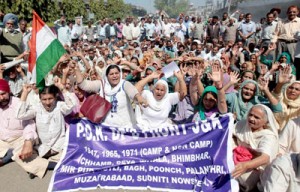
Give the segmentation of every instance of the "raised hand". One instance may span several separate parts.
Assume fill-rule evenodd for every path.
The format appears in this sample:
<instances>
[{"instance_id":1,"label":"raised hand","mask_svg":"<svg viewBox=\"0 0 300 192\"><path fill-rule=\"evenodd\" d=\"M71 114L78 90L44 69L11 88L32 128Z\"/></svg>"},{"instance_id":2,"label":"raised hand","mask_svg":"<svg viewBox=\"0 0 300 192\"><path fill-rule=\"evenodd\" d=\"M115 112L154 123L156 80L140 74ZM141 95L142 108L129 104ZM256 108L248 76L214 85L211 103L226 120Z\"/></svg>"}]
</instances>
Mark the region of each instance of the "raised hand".
<instances>
[{"instance_id":1,"label":"raised hand","mask_svg":"<svg viewBox=\"0 0 300 192\"><path fill-rule=\"evenodd\" d=\"M174 70L174 76L178 79L182 79L183 80L184 79L183 72L182 74L181 70L180 70L176 72Z\"/></svg>"},{"instance_id":2,"label":"raised hand","mask_svg":"<svg viewBox=\"0 0 300 192\"><path fill-rule=\"evenodd\" d=\"M27 93L28 94L32 89L32 85L28 84L24 84L23 87L22 91L23 93Z\"/></svg>"},{"instance_id":3,"label":"raised hand","mask_svg":"<svg viewBox=\"0 0 300 192\"><path fill-rule=\"evenodd\" d=\"M265 49L263 47L261 48L260 49L256 54L255 52L256 57L258 57L263 53Z\"/></svg>"},{"instance_id":4,"label":"raised hand","mask_svg":"<svg viewBox=\"0 0 300 192\"><path fill-rule=\"evenodd\" d=\"M63 68L63 70L62 71L64 75L68 75L70 69L68 65L67 67Z\"/></svg>"},{"instance_id":5,"label":"raised hand","mask_svg":"<svg viewBox=\"0 0 300 192\"><path fill-rule=\"evenodd\" d=\"M69 60L69 55L67 54L65 54L61 56L58 62L62 63L63 62L67 60Z\"/></svg>"},{"instance_id":6,"label":"raised hand","mask_svg":"<svg viewBox=\"0 0 300 192\"><path fill-rule=\"evenodd\" d=\"M84 57L82 53L83 52L77 51L76 51L72 53L72 56L80 57L80 58Z\"/></svg>"},{"instance_id":7,"label":"raised hand","mask_svg":"<svg viewBox=\"0 0 300 192\"><path fill-rule=\"evenodd\" d=\"M289 83L292 77L290 67L288 66L284 68L279 70L279 74L278 83L282 84Z\"/></svg>"},{"instance_id":8,"label":"raised hand","mask_svg":"<svg viewBox=\"0 0 300 192\"><path fill-rule=\"evenodd\" d=\"M62 83L60 78L56 77L54 79L54 85L61 90L63 90L65 87Z\"/></svg>"},{"instance_id":9,"label":"raised hand","mask_svg":"<svg viewBox=\"0 0 300 192\"><path fill-rule=\"evenodd\" d=\"M259 77L258 85L260 90L264 92L264 91L269 90L268 83L269 85L269 80L267 80L262 77L260 79Z\"/></svg>"},{"instance_id":10,"label":"raised hand","mask_svg":"<svg viewBox=\"0 0 300 192\"><path fill-rule=\"evenodd\" d=\"M238 72L234 71L230 73L230 82L233 84L235 84L239 82L240 81L239 74Z\"/></svg>"},{"instance_id":11,"label":"raised hand","mask_svg":"<svg viewBox=\"0 0 300 192\"><path fill-rule=\"evenodd\" d=\"M198 77L202 77L204 70L204 69L199 66L197 67L196 68L196 72L195 72Z\"/></svg>"},{"instance_id":12,"label":"raised hand","mask_svg":"<svg viewBox=\"0 0 300 192\"><path fill-rule=\"evenodd\" d=\"M21 65L17 65L16 67L16 71L19 73L22 73L23 71Z\"/></svg>"},{"instance_id":13,"label":"raised hand","mask_svg":"<svg viewBox=\"0 0 300 192\"><path fill-rule=\"evenodd\" d=\"M271 70L274 71L278 70L280 63L278 62L274 62L272 65Z\"/></svg>"},{"instance_id":14,"label":"raised hand","mask_svg":"<svg viewBox=\"0 0 300 192\"><path fill-rule=\"evenodd\" d=\"M219 66L212 65L212 71L211 75L210 73L208 73L208 77L213 81L215 82L219 82L223 79L221 79L222 74L221 69Z\"/></svg>"},{"instance_id":15,"label":"raised hand","mask_svg":"<svg viewBox=\"0 0 300 192\"><path fill-rule=\"evenodd\" d=\"M156 71L152 72L153 73L149 76L153 79L159 79L161 77L161 73L159 73Z\"/></svg>"},{"instance_id":16,"label":"raised hand","mask_svg":"<svg viewBox=\"0 0 300 192\"><path fill-rule=\"evenodd\" d=\"M187 64L182 64L184 65L180 65L180 70L184 76L187 74L188 70L187 66L185 65Z\"/></svg>"},{"instance_id":17,"label":"raised hand","mask_svg":"<svg viewBox=\"0 0 300 192\"><path fill-rule=\"evenodd\" d=\"M6 68L4 64L0 64L0 74L4 74L3 73Z\"/></svg>"}]
</instances>

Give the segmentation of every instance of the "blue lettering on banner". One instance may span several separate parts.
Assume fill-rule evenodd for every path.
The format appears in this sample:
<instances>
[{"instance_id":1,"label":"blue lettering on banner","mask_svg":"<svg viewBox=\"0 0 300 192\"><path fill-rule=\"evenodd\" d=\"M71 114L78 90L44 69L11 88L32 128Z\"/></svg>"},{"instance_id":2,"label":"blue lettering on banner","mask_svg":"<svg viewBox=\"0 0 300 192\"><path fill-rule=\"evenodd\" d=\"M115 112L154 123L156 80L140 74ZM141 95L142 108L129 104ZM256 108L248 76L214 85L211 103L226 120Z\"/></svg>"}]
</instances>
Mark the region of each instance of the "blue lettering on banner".
<instances>
[{"instance_id":1,"label":"blue lettering on banner","mask_svg":"<svg viewBox=\"0 0 300 192\"><path fill-rule=\"evenodd\" d=\"M48 191L67 191L81 189L105 188L114 189L130 189L147 190L145 189L176 191L176 190L191 191L231 191L231 181L229 173L232 171L233 165L231 149L230 145L232 136L229 127L233 127L233 120L232 115L227 114L216 119L200 122L178 125L167 127L154 129L150 131L143 131L138 128L114 127L110 127L99 124L95 124L83 119L71 125L68 134L68 146L64 153L63 157L57 166L53 174Z\"/></svg>"}]
</instances>

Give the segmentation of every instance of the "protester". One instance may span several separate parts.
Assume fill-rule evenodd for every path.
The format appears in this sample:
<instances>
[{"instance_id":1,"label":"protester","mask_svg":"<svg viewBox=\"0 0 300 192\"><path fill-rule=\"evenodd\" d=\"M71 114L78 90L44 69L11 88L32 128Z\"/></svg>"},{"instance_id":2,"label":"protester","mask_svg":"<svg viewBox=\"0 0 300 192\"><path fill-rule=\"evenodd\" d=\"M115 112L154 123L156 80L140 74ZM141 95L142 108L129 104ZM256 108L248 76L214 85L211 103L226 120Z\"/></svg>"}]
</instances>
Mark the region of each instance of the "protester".
<instances>
[{"instance_id":1,"label":"protester","mask_svg":"<svg viewBox=\"0 0 300 192\"><path fill-rule=\"evenodd\" d=\"M192 102L195 106L197 112L193 119L193 121L199 121L204 120L218 116L218 113L223 114L227 112L227 108L225 94L223 87L222 80L222 75L220 67L214 66L212 68L212 73L210 77L214 82L215 86L208 86L202 91L202 87L203 85L198 86L195 87L191 85L190 89L190 93ZM198 78L196 83L194 84L201 84L201 82L199 78ZM199 98L198 94L202 96Z\"/></svg>"},{"instance_id":2,"label":"protester","mask_svg":"<svg viewBox=\"0 0 300 192\"><path fill-rule=\"evenodd\" d=\"M242 191L250 191L256 188L256 185L266 165L267 165L275 159L279 149L278 136L278 126L276 121L272 112L269 108L264 105L259 104L251 107L246 119L238 122L235 129L234 138L237 146L241 146L250 152L254 157L246 159L240 162L236 162L235 168L233 172L232 171L232 176L238 180L240 187ZM243 154L234 153L234 155L241 155Z\"/></svg>"},{"instance_id":3,"label":"protester","mask_svg":"<svg viewBox=\"0 0 300 192\"><path fill-rule=\"evenodd\" d=\"M108 125L120 127L120 126L131 127L136 123L132 106L131 105L130 100L134 100L138 102L138 104L147 106L147 102L143 99L134 86L130 83L122 79L122 73L120 67L117 65L109 65L106 69L104 75L103 81L104 87L102 85L101 80L91 81L84 79L78 68L76 70L76 79L79 87L83 90L91 93L98 93L102 94L103 88L104 90L105 98L112 103L112 107L110 111L107 115L103 123Z\"/></svg>"},{"instance_id":4,"label":"protester","mask_svg":"<svg viewBox=\"0 0 300 192\"><path fill-rule=\"evenodd\" d=\"M29 51L23 52L26 39L31 33L26 27L26 21L20 18L19 27L17 15L7 14L3 17L4 29L0 29L0 50L1 54L0 77L9 83L9 96L5 91L3 103L10 101L0 112L5 120L7 114L18 123L17 130L24 130L17 134L20 141L28 128L20 123L24 122L16 119L7 110L14 106L15 96L21 96L24 84L23 96L27 95L25 111L25 98L22 104L22 115L27 114L27 110L36 109L46 114L43 122L37 113L35 121L39 132L43 126L49 129L53 125L46 127L45 122L60 120L55 129L62 131L57 135L58 142L53 149L44 148L45 138L43 134L31 138L42 140L39 151L41 156L58 159L65 145L61 145L69 123L84 116L80 112L80 108L90 94L99 94L113 104L102 124L121 129L138 125L142 128L154 130L184 123L191 123L198 121L210 122L213 118L226 113L233 113L239 129L240 144L244 142L253 148L249 153L260 161L259 165L247 164L252 168L267 164L277 155L275 151L268 161L259 159L263 154L252 151L263 145L265 136L259 134L267 132L266 138L272 134L266 128L257 133L248 130L256 124L251 123L249 114L253 112L260 114L259 118L269 114L268 106L272 109L279 126L275 126L280 134L280 144L284 152L297 152L297 137L300 88L298 67L299 47L298 6L290 6L287 11L288 19L281 19L279 15L281 11L278 7L262 15L267 16L266 23L263 19L258 25L251 19L256 17L253 12L245 13L236 10L234 14L224 13L220 21L217 16L208 19L181 13L177 18L171 18L161 10L155 16L146 16L139 19L130 17L117 19L103 18L96 23L96 30L90 21L85 31L84 26L85 20L78 16L74 21L66 21L67 16L63 15L55 24L59 41L67 52L57 63L45 79L47 87L53 87L58 77L62 79L58 86L66 89L68 93L61 93L58 100L56 93L40 94L35 84L35 80L28 71L27 56ZM49 95L54 98L51 103L57 103L52 112L45 111L42 98ZM36 155L36 159L43 159L41 172L28 171L41 177L44 171L56 165ZM0 149L4 162L9 161L19 153L4 152ZM9 61L16 61L21 58L26 61L18 65L7 63ZM181 69L178 73L168 71L170 66L175 66ZM63 114L59 109L62 102L69 107ZM239 181L248 176L234 171L232 175L236 177L240 174ZM246 127L251 138L256 137L253 143L244 134ZM261 123L268 119L268 124L273 123L273 117L260 119ZM250 181L257 181L257 177L250 177ZM239 20L233 17L239 12ZM170 72L170 77L166 78L162 77ZM18 148L19 152L25 144L21 144ZM4 130L0 122L0 133ZM1 21L4 12L0 11ZM253 175L260 171L252 170ZM48 116L55 112L54 118ZM7 37L10 43L5 44ZM41 48L37 47L38 54ZM44 135L50 136L51 132ZM270 150L266 148L268 155Z\"/></svg>"},{"instance_id":5,"label":"protester","mask_svg":"<svg viewBox=\"0 0 300 192\"><path fill-rule=\"evenodd\" d=\"M282 130L285 126L289 120L296 118L300 116L300 81L291 81L290 83L291 77L291 75L288 69L284 69L286 70L280 70L280 71L277 84L274 90L274 95L279 101L282 107L282 112L274 114L279 124L280 130Z\"/></svg>"},{"instance_id":6,"label":"protester","mask_svg":"<svg viewBox=\"0 0 300 192\"><path fill-rule=\"evenodd\" d=\"M0 167L12 161L13 160L19 165L26 171L32 174L36 175L41 179L44 175L48 165L48 161L44 159L40 158L34 149L34 144L38 141L38 136L36 132L36 125L34 121L29 119L19 120L14 116L18 111L18 106L22 103L19 98L10 95L10 89L7 81L0 79L0 115L1 119L0 130Z\"/></svg>"},{"instance_id":7,"label":"protester","mask_svg":"<svg viewBox=\"0 0 300 192\"><path fill-rule=\"evenodd\" d=\"M239 89L238 93L231 93L226 95L226 99L228 106L228 112L232 112L232 113L236 114L236 119L239 121L246 118L246 116L251 107L254 105L262 103L270 105L270 108L275 112L281 112L282 109L280 104L277 99L274 98L268 88L266 81L262 80L261 80L259 86L256 81L250 80L245 80L241 85ZM266 94L267 99L259 95L259 89L264 92L265 96ZM230 82L229 86L233 85L237 80L237 79L233 77Z\"/></svg>"},{"instance_id":8,"label":"protester","mask_svg":"<svg viewBox=\"0 0 300 192\"><path fill-rule=\"evenodd\" d=\"M84 31L84 27L82 25L82 18L80 17L76 17L75 20L76 18L76 22L71 31L71 35L72 43L75 43L82 39Z\"/></svg>"},{"instance_id":9,"label":"protester","mask_svg":"<svg viewBox=\"0 0 300 192\"><path fill-rule=\"evenodd\" d=\"M32 86L25 84L23 88L21 99L21 104L17 110L17 118L21 120L25 120L34 119L37 125L37 133L39 137L40 142L37 148L39 156L43 158L47 159L48 169L54 169L56 164L59 160L63 150L65 147L65 140L66 136L64 116L69 115L72 111L72 109L75 105L75 100L65 88L60 79L56 78L55 81L55 86L46 87L39 93L41 102L37 105L29 105L26 102L28 94L32 90ZM64 102L57 101L57 98L59 90L63 93Z\"/></svg>"},{"instance_id":10,"label":"protester","mask_svg":"<svg viewBox=\"0 0 300 192\"><path fill-rule=\"evenodd\" d=\"M277 55L279 55L284 51L288 51L291 56L291 60L293 61L295 60L296 52L296 46L299 46L299 42L300 35L299 31L300 25L300 18L296 16L299 14L299 9L297 6L293 5L287 9L287 19L281 21L279 20L272 39L271 41L272 43L277 45ZM300 77L300 67L296 65L297 75L297 79L299 79Z\"/></svg>"},{"instance_id":11,"label":"protester","mask_svg":"<svg viewBox=\"0 0 300 192\"><path fill-rule=\"evenodd\" d=\"M71 46L71 30L67 24L65 15L62 15L60 19L54 22L57 34L58 39L61 43L62 45L66 45Z\"/></svg>"},{"instance_id":12,"label":"protester","mask_svg":"<svg viewBox=\"0 0 300 192\"><path fill-rule=\"evenodd\" d=\"M300 154L298 153L292 153L290 154L286 154L275 159L270 165L266 167L264 172L262 176L261 177L261 181L259 186L259 190L265 192L280 191L291 192L298 191L300 187L300 181L299 183L300 175L299 176L300 168Z\"/></svg>"},{"instance_id":13,"label":"protester","mask_svg":"<svg viewBox=\"0 0 300 192\"><path fill-rule=\"evenodd\" d=\"M296 118L288 121L283 130L280 132L279 137L280 151L279 149L280 154L293 153L299 153L300 151L300 121L299 123L300 118L298 117Z\"/></svg>"},{"instance_id":14,"label":"protester","mask_svg":"<svg viewBox=\"0 0 300 192\"><path fill-rule=\"evenodd\" d=\"M21 93L23 84L27 83L27 77L24 72L21 66L19 65L15 66L14 66L8 69L3 72L0 71L0 76L3 76L6 81L8 81L12 95L16 97L19 97Z\"/></svg>"},{"instance_id":15,"label":"protester","mask_svg":"<svg viewBox=\"0 0 300 192\"><path fill-rule=\"evenodd\" d=\"M0 28L0 41L1 59L1 63L5 63L6 62L11 61L19 55L24 52L23 38L22 33L16 30L17 28L18 22L18 18L15 14L9 13L4 16L3 21L4 26L5 24L5 29Z\"/></svg>"},{"instance_id":16,"label":"protester","mask_svg":"<svg viewBox=\"0 0 300 192\"><path fill-rule=\"evenodd\" d=\"M181 71L178 72L174 72L175 77L178 79L179 85L179 92L169 93L169 87L166 81L162 79L158 80L153 86L152 92L148 90L144 90L144 86L149 82L159 78L160 74L156 72L153 73L137 83L136 86L137 90L141 93L142 96L146 101L149 107L145 108L137 106L136 111L137 122L140 127L144 129L153 129L161 127L166 127L172 124L168 118L170 112L172 108L172 105L176 105L180 100L181 102L187 93L187 89Z\"/></svg>"}]
</instances>

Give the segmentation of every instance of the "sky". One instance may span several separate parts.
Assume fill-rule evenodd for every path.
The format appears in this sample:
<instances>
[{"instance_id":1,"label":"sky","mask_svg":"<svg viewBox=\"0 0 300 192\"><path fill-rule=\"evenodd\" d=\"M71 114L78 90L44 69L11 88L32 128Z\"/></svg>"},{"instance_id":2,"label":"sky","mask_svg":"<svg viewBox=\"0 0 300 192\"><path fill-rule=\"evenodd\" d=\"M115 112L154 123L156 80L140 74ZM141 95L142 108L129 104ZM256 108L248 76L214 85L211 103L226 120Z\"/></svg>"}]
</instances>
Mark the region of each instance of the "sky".
<instances>
[{"instance_id":1,"label":"sky","mask_svg":"<svg viewBox=\"0 0 300 192\"><path fill-rule=\"evenodd\" d=\"M155 12L156 9L154 7L154 0L124 0L125 3L129 3L135 5L140 6L144 8L149 12ZM205 4L206 0L190 0L190 3L192 3L196 6L200 6Z\"/></svg>"}]
</instances>

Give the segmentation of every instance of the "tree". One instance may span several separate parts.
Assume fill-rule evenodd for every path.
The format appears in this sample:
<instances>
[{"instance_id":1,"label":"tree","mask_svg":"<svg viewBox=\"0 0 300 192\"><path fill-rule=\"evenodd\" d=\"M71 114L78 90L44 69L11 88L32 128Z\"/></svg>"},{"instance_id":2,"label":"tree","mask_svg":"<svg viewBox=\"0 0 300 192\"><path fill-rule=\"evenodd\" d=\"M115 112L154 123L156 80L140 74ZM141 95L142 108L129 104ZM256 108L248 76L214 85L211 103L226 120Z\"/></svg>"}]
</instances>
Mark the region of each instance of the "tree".
<instances>
[{"instance_id":1,"label":"tree","mask_svg":"<svg viewBox=\"0 0 300 192\"><path fill-rule=\"evenodd\" d=\"M5 12L8 13L10 12L16 14L19 18L23 18L27 20L31 20L32 18L32 10L35 10L41 17L45 22L50 21L51 21L56 17L59 12L58 6L56 2L45 0L25 0L27 1L19 0L0 0L0 7L3 7Z\"/></svg>"},{"instance_id":2,"label":"tree","mask_svg":"<svg viewBox=\"0 0 300 192\"><path fill-rule=\"evenodd\" d=\"M90 11L95 14L95 18L98 22L99 19L103 19L107 17L107 12L104 0L97 0L99 1L93 0L91 0L89 1Z\"/></svg>"},{"instance_id":3,"label":"tree","mask_svg":"<svg viewBox=\"0 0 300 192\"><path fill-rule=\"evenodd\" d=\"M180 13L185 12L188 10L189 6L189 0L155 0L154 3L155 8L159 10L163 10L171 17L172 17L176 18Z\"/></svg>"},{"instance_id":4,"label":"tree","mask_svg":"<svg viewBox=\"0 0 300 192\"><path fill-rule=\"evenodd\" d=\"M114 19L119 18L117 17L123 18L131 14L130 10L130 6L126 4L125 4L123 0L108 0L106 4L107 16L110 18Z\"/></svg>"},{"instance_id":5,"label":"tree","mask_svg":"<svg viewBox=\"0 0 300 192\"><path fill-rule=\"evenodd\" d=\"M69 20L73 20L78 16L83 16L85 19L87 15L86 7L85 9L85 4L83 0L62 0L61 3L61 8L62 8L64 13Z\"/></svg>"},{"instance_id":6,"label":"tree","mask_svg":"<svg viewBox=\"0 0 300 192\"><path fill-rule=\"evenodd\" d=\"M123 0L106 0L108 1L100 0L90 0L89 3L90 11L95 14L96 21L97 20L105 18L111 18L115 19L119 17L122 18L123 18L131 14L131 9L130 5L125 4Z\"/></svg>"},{"instance_id":7,"label":"tree","mask_svg":"<svg viewBox=\"0 0 300 192\"><path fill-rule=\"evenodd\" d=\"M5 12L3 13L7 13L11 12L10 6L11 8L12 6L12 1L6 0L0 0L0 10L3 11Z\"/></svg>"}]
</instances>

